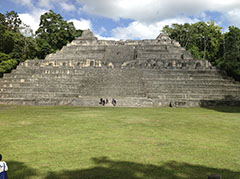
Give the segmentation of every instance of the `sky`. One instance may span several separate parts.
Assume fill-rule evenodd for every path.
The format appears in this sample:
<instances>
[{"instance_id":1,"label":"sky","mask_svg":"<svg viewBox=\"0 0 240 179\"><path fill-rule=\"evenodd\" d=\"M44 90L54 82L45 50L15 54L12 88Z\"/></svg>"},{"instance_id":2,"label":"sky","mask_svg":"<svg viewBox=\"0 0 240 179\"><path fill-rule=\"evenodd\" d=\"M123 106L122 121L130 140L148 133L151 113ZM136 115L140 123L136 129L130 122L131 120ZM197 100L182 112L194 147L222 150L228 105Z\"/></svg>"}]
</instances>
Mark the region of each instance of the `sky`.
<instances>
[{"instance_id":1,"label":"sky","mask_svg":"<svg viewBox=\"0 0 240 179\"><path fill-rule=\"evenodd\" d=\"M36 31L39 25L41 15L51 9L56 13L59 13L63 18L63 19L74 23L75 27L83 30L90 29L100 39L112 39L116 40L123 39L152 39L157 37L165 25L170 25L174 23L184 24L185 23L195 23L201 21L209 21L214 20L217 24L223 28L223 32L227 31L229 26L233 25L239 27L240 25L240 0L0 0L0 13L4 14L8 11L13 11L17 12L22 21Z\"/></svg>"}]
</instances>

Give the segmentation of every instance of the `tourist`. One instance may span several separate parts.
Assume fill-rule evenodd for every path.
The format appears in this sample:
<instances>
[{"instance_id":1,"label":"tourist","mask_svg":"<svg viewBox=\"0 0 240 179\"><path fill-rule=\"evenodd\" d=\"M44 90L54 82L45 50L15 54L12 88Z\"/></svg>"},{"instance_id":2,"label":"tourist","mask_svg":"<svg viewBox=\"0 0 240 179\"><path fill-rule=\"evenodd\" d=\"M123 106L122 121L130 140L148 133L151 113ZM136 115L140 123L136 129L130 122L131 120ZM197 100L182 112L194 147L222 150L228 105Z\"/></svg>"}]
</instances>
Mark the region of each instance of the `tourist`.
<instances>
[{"instance_id":1,"label":"tourist","mask_svg":"<svg viewBox=\"0 0 240 179\"><path fill-rule=\"evenodd\" d=\"M100 100L99 104L102 104L103 103L103 99L101 97Z\"/></svg>"},{"instance_id":2,"label":"tourist","mask_svg":"<svg viewBox=\"0 0 240 179\"><path fill-rule=\"evenodd\" d=\"M112 102L113 106L116 106L116 101L113 97Z\"/></svg>"},{"instance_id":3,"label":"tourist","mask_svg":"<svg viewBox=\"0 0 240 179\"><path fill-rule=\"evenodd\" d=\"M108 98L106 98L106 104L108 104Z\"/></svg>"},{"instance_id":4,"label":"tourist","mask_svg":"<svg viewBox=\"0 0 240 179\"><path fill-rule=\"evenodd\" d=\"M8 178L7 175L8 168L6 162L2 161L1 162L2 158L2 155L0 154L0 179L7 179Z\"/></svg>"}]
</instances>

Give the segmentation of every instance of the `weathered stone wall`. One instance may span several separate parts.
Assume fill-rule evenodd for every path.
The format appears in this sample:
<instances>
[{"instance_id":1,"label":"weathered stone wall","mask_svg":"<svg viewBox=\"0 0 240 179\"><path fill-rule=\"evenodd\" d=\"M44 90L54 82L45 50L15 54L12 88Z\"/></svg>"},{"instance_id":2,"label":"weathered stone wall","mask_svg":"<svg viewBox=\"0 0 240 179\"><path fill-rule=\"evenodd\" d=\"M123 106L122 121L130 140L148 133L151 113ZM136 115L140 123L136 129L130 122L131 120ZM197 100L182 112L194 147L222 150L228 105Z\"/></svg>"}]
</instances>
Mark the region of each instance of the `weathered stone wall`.
<instances>
[{"instance_id":1,"label":"weathered stone wall","mask_svg":"<svg viewBox=\"0 0 240 179\"><path fill-rule=\"evenodd\" d=\"M207 60L195 60L190 53L180 46L178 42L172 40L165 34L160 34L155 40L145 40L135 41L131 40L123 41L113 41L99 40L89 31L85 31L82 36L66 46L58 52L47 56L45 60L39 60L25 61L9 74L5 74L0 81L0 104L48 105L68 105L91 106L99 106L99 98L110 99L115 98L117 101L117 106L143 107L160 106L190 106L213 105L240 105L240 84L214 67ZM108 107L113 105L109 102Z\"/></svg>"}]
</instances>

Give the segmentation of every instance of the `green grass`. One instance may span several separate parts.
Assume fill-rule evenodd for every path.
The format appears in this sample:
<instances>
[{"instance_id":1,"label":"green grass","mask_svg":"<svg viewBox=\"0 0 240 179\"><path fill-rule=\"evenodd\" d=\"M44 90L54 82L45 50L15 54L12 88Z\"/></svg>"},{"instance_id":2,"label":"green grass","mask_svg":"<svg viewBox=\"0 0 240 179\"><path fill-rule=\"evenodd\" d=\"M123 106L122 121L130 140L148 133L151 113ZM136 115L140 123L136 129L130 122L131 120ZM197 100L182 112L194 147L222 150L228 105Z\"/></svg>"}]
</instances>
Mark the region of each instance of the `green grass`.
<instances>
[{"instance_id":1,"label":"green grass","mask_svg":"<svg viewBox=\"0 0 240 179\"><path fill-rule=\"evenodd\" d=\"M240 179L240 107L208 109L204 108L104 108L54 107L40 107L6 106L1 105L0 110L0 152L9 167L8 178L50 178L127 178L132 179L141 178L198 179L206 179L209 174L221 174L224 179Z\"/></svg>"}]
</instances>

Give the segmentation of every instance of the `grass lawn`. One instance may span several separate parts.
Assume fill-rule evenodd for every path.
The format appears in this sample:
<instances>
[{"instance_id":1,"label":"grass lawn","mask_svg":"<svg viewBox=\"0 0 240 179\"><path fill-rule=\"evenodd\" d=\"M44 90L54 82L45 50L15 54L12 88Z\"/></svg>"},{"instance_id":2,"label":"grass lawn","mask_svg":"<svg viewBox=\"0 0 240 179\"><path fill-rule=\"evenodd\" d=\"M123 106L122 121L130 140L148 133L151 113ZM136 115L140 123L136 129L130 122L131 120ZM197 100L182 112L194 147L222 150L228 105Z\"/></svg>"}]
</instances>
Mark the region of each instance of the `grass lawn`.
<instances>
[{"instance_id":1,"label":"grass lawn","mask_svg":"<svg viewBox=\"0 0 240 179\"><path fill-rule=\"evenodd\" d=\"M110 178L135 179L139 178L182 179L206 179L209 174L221 174L224 179L240 179L240 107L230 108L217 108L213 109L199 108L96 108L65 107L67 106L48 107L10 106L0 105L0 152L9 167L8 175L9 179L40 178L52 179L57 178L93 178L100 179Z\"/></svg>"}]
</instances>

